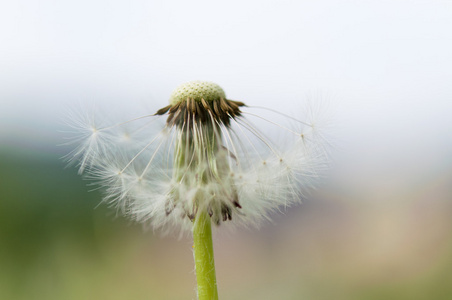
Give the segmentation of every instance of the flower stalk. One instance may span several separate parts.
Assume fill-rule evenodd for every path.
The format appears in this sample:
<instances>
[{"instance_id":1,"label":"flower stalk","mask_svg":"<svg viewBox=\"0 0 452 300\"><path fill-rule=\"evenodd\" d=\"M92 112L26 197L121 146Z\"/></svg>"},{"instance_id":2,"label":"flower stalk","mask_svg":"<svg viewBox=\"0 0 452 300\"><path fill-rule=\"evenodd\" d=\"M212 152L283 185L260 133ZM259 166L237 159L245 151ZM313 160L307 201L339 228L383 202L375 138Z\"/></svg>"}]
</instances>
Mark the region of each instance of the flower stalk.
<instances>
[{"instance_id":1,"label":"flower stalk","mask_svg":"<svg viewBox=\"0 0 452 300\"><path fill-rule=\"evenodd\" d=\"M211 221L210 216L204 211L200 211L195 220L193 230L193 244L196 273L197 282L198 300L218 300L218 297L214 257L212 238Z\"/></svg>"}]
</instances>

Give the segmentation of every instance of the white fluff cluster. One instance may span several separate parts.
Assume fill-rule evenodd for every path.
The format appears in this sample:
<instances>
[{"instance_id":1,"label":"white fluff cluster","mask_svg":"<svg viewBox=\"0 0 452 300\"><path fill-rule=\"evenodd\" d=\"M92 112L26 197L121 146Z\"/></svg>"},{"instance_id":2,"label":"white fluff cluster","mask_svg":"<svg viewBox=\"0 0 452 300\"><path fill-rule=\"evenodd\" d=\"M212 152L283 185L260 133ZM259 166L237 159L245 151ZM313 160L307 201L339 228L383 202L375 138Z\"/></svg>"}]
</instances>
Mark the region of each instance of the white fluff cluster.
<instances>
[{"instance_id":1,"label":"white fluff cluster","mask_svg":"<svg viewBox=\"0 0 452 300\"><path fill-rule=\"evenodd\" d=\"M228 105L235 110L229 112L227 105L217 109L215 99L203 99L192 103L181 98L179 103L173 99L170 106L160 110L157 114L145 116L113 125L97 124L94 118L72 116L76 148L68 155L69 159L78 162L80 170L100 185L105 193L104 201L139 222L149 224L156 228L191 230L196 214L201 210L207 211L216 225L221 223L250 226L257 226L268 217L270 212L298 203L315 184L319 175L326 167L327 157L324 147L325 142L312 120L298 121L270 110L248 107L240 102L230 101ZM261 112L272 113L276 118L262 117ZM195 82L198 87L209 86L213 83ZM256 128L255 122L266 123L266 127ZM281 119L296 125L279 124ZM198 113L202 106L207 109L203 113ZM221 89L219 95L223 101L224 93ZM187 84L182 86L187 89ZM197 88L196 93L201 93Z\"/></svg>"}]
</instances>

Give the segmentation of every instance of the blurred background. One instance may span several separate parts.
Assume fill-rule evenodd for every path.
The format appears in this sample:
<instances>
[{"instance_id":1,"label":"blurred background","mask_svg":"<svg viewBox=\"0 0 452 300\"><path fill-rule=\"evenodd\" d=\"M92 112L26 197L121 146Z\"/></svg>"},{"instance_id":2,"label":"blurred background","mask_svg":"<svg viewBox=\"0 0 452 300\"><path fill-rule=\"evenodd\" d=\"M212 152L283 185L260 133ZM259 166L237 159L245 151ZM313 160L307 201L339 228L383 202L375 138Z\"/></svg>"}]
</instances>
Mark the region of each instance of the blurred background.
<instances>
[{"instance_id":1,"label":"blurred background","mask_svg":"<svg viewBox=\"0 0 452 300\"><path fill-rule=\"evenodd\" d=\"M271 107L296 117L303 101L307 99L334 113L326 133L331 139L331 170L319 189L300 206L288 209L258 230L218 231L214 239L220 299L452 299L452 26L452 2L444 0L414 1L267 1L90 1L19 0L1 2L0 10L0 299L195 299L195 279L190 237L179 238L145 230L100 204L101 194L90 187L61 159L70 149L64 145L66 110L71 107L105 106L112 111L150 113L166 105L171 91L182 82L197 79L214 81L222 86L230 99L244 100L247 104Z\"/></svg>"}]
</instances>

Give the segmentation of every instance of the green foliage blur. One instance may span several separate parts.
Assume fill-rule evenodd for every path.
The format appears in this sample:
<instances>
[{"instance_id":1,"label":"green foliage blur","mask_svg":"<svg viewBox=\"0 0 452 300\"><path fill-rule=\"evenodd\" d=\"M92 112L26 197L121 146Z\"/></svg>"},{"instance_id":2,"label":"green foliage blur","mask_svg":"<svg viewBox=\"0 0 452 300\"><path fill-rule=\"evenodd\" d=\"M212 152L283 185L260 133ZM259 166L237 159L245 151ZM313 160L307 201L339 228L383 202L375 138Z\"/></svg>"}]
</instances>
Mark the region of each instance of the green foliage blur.
<instances>
[{"instance_id":1,"label":"green foliage blur","mask_svg":"<svg viewBox=\"0 0 452 300\"><path fill-rule=\"evenodd\" d=\"M140 226L132 224L104 205L98 205L102 196L79 177L74 167L68 167L57 155L37 153L30 151L14 149L16 151L2 151L0 161L0 299L147 299L151 298L158 299L158 292L141 291L151 285L134 284L135 277L140 275L129 272L124 256L133 249L139 239L134 234L149 242L153 241L152 234L145 234Z\"/></svg>"},{"instance_id":2,"label":"green foliage blur","mask_svg":"<svg viewBox=\"0 0 452 300\"><path fill-rule=\"evenodd\" d=\"M382 204L369 204L358 197L357 203L337 193L320 196L314 201L275 217L275 225L266 225L263 229L229 233L217 232L214 239L220 299L374 299L452 299L452 230L450 197L452 193L446 179L429 189L421 192L415 190L405 195L410 201L395 202L390 199ZM47 154L30 150L10 149L0 151L0 299L196 299L191 237L166 236L130 222L106 204L100 204L102 194L78 175L75 167L67 167L57 154Z\"/></svg>"}]
</instances>

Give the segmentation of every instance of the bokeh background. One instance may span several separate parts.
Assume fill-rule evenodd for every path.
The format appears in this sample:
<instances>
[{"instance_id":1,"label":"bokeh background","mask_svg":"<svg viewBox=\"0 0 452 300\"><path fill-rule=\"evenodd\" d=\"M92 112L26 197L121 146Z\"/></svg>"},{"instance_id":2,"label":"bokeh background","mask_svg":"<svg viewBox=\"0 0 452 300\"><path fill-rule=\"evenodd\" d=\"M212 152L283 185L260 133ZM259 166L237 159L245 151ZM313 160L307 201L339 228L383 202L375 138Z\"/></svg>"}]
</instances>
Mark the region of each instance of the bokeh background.
<instances>
[{"instance_id":1,"label":"bokeh background","mask_svg":"<svg viewBox=\"0 0 452 300\"><path fill-rule=\"evenodd\" d=\"M199 1L91 1L15 0L0 3L0 299L195 299L195 279L190 237L162 236L159 232L145 231L99 203L102 196L91 188L60 158L70 150L64 144L66 108L100 105L108 108L105 114L121 111L150 113L165 105L172 90L180 83L195 79L210 80L220 84L230 98L277 109L296 117L303 101L307 99L334 113L326 133L331 137L331 170L317 191L300 206L288 209L258 230L218 231L214 239L220 299L452 299L452 2L447 0L335 1Z\"/></svg>"}]
</instances>

